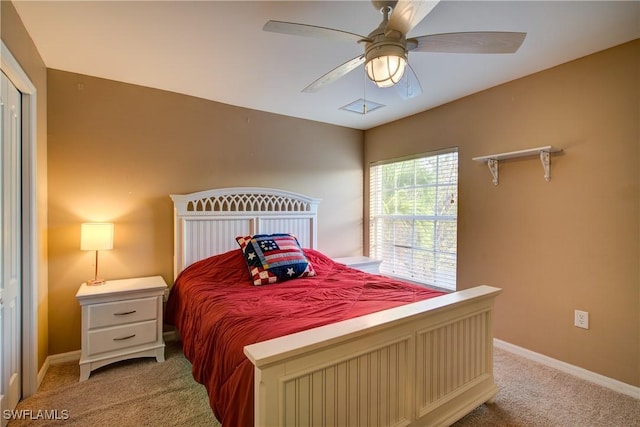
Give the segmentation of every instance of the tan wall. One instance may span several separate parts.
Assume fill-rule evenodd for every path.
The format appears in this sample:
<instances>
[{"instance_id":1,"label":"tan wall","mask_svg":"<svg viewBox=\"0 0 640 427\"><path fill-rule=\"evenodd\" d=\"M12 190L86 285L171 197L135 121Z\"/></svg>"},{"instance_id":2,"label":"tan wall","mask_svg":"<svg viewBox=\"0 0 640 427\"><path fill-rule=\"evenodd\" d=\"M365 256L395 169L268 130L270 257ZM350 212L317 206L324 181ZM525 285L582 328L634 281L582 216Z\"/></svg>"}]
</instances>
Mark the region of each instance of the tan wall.
<instances>
[{"instance_id":1,"label":"tan wall","mask_svg":"<svg viewBox=\"0 0 640 427\"><path fill-rule=\"evenodd\" d=\"M48 277L47 260L47 110L47 89L46 68L44 63L11 2L7 1L0 1L0 19L1 39L36 88L36 119L37 139L36 156L37 192L36 196L37 234L38 243L37 254L38 277L37 282L37 325L38 347L38 368L42 367L48 354L48 294L47 281Z\"/></svg>"},{"instance_id":2,"label":"tan wall","mask_svg":"<svg viewBox=\"0 0 640 427\"><path fill-rule=\"evenodd\" d=\"M449 146L460 146L459 284L462 289L484 282L504 288L496 312L496 337L637 386L640 354L639 191L639 45L636 41L469 97L422 114L365 132L365 163ZM50 201L47 205L47 83L44 65L10 2L1 1L1 37L38 89L38 137L39 295L38 326L40 367L47 355L78 349L80 313L74 295L79 283L92 275L92 255L78 250L81 221L103 219L116 221L116 249L101 254L101 271L110 278L159 273L171 280L171 206L167 194L234 185L260 185L283 188L323 198L320 210L320 249L334 255L358 254L362 237L362 132L242 109L164 92L49 70L49 97ZM500 167L500 186L493 187L487 167L470 160L476 156L549 144L564 148L564 154L552 157L552 182L544 182L539 161L534 158L504 162ZM585 331L572 327L573 309L589 310L592 329ZM47 289L47 206L50 211L50 285ZM259 170L253 166L263 159L275 164Z\"/></svg>"},{"instance_id":3,"label":"tan wall","mask_svg":"<svg viewBox=\"0 0 640 427\"><path fill-rule=\"evenodd\" d=\"M459 289L487 283L505 289L497 303L495 329L497 338L636 386L640 386L640 295L639 250L640 236L639 151L640 41L629 43L511 82L414 116L365 132L365 163L454 146L459 146L459 195L458 276ZM486 165L472 161L473 157L536 147L545 145L561 146L565 153L552 156L552 180L545 183L541 162L535 157L506 161L500 164L500 184L494 188ZM583 330L573 326L574 308L590 312L590 330Z\"/></svg>"},{"instance_id":4,"label":"tan wall","mask_svg":"<svg viewBox=\"0 0 640 427\"><path fill-rule=\"evenodd\" d=\"M79 251L80 222L107 220L115 223L114 250L101 252L99 262L101 276L112 279L160 274L169 283L172 279L173 211L169 194L181 194L213 188L236 186L258 186L284 189L323 199L319 207L319 250L334 256L362 254L363 132L345 128L240 108L168 92L49 69L49 140L50 314L50 350L52 354L80 349L80 311L75 295L80 283L93 276L94 254Z\"/></svg>"}]
</instances>

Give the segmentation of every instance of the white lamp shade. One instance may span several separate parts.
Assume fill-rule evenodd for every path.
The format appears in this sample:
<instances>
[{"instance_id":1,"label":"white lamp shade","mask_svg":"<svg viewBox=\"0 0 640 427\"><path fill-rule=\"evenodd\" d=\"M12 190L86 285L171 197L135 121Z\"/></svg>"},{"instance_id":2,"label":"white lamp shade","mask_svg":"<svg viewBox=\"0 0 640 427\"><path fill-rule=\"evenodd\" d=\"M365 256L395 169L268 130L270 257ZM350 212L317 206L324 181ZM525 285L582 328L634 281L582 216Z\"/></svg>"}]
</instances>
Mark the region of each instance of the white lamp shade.
<instances>
[{"instance_id":1,"label":"white lamp shade","mask_svg":"<svg viewBox=\"0 0 640 427\"><path fill-rule=\"evenodd\" d=\"M368 76L374 83L380 87L388 87L397 83L403 76L406 66L406 60L404 57L392 55L386 56L379 56L368 61L365 66Z\"/></svg>"},{"instance_id":2,"label":"white lamp shade","mask_svg":"<svg viewBox=\"0 0 640 427\"><path fill-rule=\"evenodd\" d=\"M81 226L81 241L80 250L109 250L113 248L114 225L111 223L83 223Z\"/></svg>"}]
</instances>

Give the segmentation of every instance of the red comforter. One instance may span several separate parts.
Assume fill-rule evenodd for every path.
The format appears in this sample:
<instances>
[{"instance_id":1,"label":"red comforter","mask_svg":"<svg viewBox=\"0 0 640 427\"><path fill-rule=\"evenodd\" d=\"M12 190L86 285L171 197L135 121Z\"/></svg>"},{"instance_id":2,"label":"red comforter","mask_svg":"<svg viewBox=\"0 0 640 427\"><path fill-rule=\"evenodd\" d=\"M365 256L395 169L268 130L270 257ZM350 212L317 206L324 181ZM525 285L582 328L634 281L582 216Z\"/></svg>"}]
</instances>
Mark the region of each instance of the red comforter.
<instances>
[{"instance_id":1,"label":"red comforter","mask_svg":"<svg viewBox=\"0 0 640 427\"><path fill-rule=\"evenodd\" d=\"M242 252L238 249L194 263L181 273L172 288L166 307L166 321L176 326L182 340L184 354L191 363L194 378L207 389L211 406L216 417L225 427L253 425L253 366L243 353L244 346L254 343L397 306L442 295L437 291L380 276L368 274L339 264L317 251L304 249L316 272L316 277L294 279L282 283L260 286L252 286Z\"/></svg>"}]
</instances>

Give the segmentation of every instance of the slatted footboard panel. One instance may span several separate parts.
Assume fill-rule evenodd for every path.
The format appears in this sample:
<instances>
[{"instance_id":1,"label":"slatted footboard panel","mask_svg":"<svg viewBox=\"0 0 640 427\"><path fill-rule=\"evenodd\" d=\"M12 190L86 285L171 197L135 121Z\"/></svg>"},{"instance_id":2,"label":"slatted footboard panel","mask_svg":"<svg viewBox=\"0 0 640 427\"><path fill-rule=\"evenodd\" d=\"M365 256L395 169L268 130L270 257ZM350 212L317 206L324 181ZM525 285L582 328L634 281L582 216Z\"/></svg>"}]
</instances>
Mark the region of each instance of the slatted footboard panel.
<instances>
[{"instance_id":1,"label":"slatted footboard panel","mask_svg":"<svg viewBox=\"0 0 640 427\"><path fill-rule=\"evenodd\" d=\"M500 290L486 286L476 288L393 309L245 347L245 352L255 365L256 403L256 426L448 426L494 396L497 390L493 380L492 312L493 302Z\"/></svg>"},{"instance_id":2,"label":"slatted footboard panel","mask_svg":"<svg viewBox=\"0 0 640 427\"><path fill-rule=\"evenodd\" d=\"M419 331L417 341L417 355L416 364L418 417L427 416L437 408L462 395L474 386L483 387L486 382L490 385L489 390L497 390L492 386L493 380L493 353L491 312L487 310L471 314L435 328Z\"/></svg>"},{"instance_id":3,"label":"slatted footboard panel","mask_svg":"<svg viewBox=\"0 0 640 427\"><path fill-rule=\"evenodd\" d=\"M282 381L284 426L382 426L407 425L410 419L407 393L409 389L408 383L412 382L409 351L412 347L411 338L405 338L376 349L348 358L326 367L293 376ZM374 412L368 409L375 408Z\"/></svg>"}]
</instances>

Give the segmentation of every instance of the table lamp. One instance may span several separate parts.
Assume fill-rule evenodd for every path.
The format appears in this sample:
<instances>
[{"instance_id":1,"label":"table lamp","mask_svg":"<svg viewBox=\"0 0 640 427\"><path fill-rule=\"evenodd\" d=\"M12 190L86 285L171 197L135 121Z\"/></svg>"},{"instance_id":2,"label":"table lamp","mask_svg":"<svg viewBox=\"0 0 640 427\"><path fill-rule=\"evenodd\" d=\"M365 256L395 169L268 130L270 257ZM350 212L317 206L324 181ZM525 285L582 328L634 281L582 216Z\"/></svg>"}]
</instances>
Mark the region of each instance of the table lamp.
<instances>
[{"instance_id":1,"label":"table lamp","mask_svg":"<svg viewBox=\"0 0 640 427\"><path fill-rule=\"evenodd\" d=\"M81 223L81 250L91 250L95 251L95 271L94 278L87 281L87 285L100 285L105 283L105 279L98 279L98 251L103 250L111 250L113 247L113 243L114 225L111 223Z\"/></svg>"}]
</instances>

